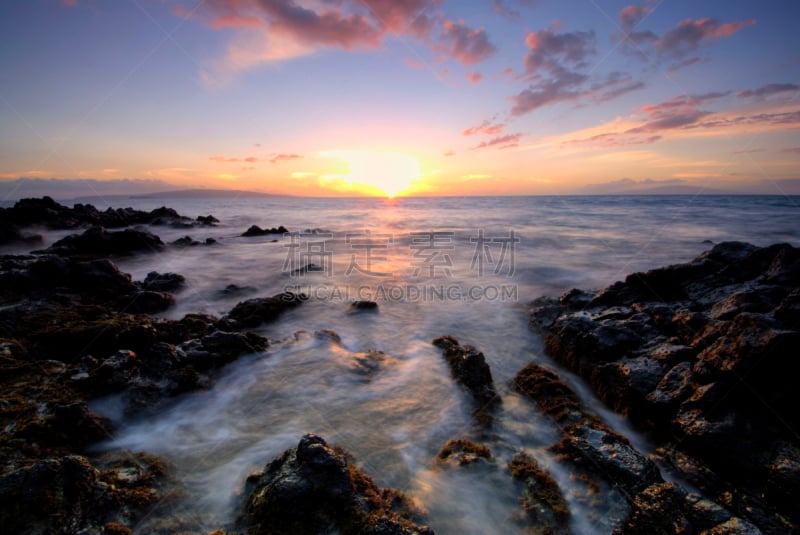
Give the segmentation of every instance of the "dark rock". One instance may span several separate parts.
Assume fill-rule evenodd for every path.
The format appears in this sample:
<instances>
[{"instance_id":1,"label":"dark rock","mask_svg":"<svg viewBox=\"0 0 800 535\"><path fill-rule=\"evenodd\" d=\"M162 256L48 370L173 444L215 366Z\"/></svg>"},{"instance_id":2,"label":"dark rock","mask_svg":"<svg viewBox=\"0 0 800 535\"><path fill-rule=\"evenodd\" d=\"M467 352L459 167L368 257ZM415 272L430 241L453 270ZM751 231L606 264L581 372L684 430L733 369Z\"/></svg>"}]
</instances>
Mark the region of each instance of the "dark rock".
<instances>
[{"instance_id":1,"label":"dark rock","mask_svg":"<svg viewBox=\"0 0 800 535\"><path fill-rule=\"evenodd\" d=\"M280 226L276 228L263 229L257 225L253 225L247 229L241 236L246 237L251 237L262 236L272 234L284 234L290 232L284 226Z\"/></svg>"},{"instance_id":2,"label":"dark rock","mask_svg":"<svg viewBox=\"0 0 800 535\"><path fill-rule=\"evenodd\" d=\"M185 279L182 275L174 273L165 273L163 274L153 271L148 273L145 279L141 284L142 289L160 292L173 292L182 288L185 284Z\"/></svg>"},{"instance_id":3,"label":"dark rock","mask_svg":"<svg viewBox=\"0 0 800 535\"><path fill-rule=\"evenodd\" d=\"M800 516L790 502L800 496L800 473L792 469L791 454L771 463L774 444L789 444L787 451L800 451L800 417L795 409L800 403L800 393L795 384L794 364L800 340L800 292L800 249L784 244L760 248L737 241L718 244L689 263L633 274L597 294L587 303L588 296L574 290L565 295L556 306L552 300L533 310L531 326L545 331L545 348L550 355L586 379L601 399L649 433L656 444L676 444L671 456L679 473L712 497L731 496L731 512L743 518L699 526L685 513L696 529L748 529L747 520L771 532L779 525L798 530ZM544 376L521 377L519 381L531 383L521 391L553 388ZM543 402L546 411L558 418L561 409L554 400ZM570 416L574 400L557 391ZM782 477L772 472L775 466L787 468ZM586 433L576 435L591 443ZM718 527L732 521L736 526Z\"/></svg>"},{"instance_id":4,"label":"dark rock","mask_svg":"<svg viewBox=\"0 0 800 535\"><path fill-rule=\"evenodd\" d=\"M241 286L234 284L230 284L218 292L219 294L226 297L231 296L236 296L257 291L257 288L249 286Z\"/></svg>"},{"instance_id":5,"label":"dark rock","mask_svg":"<svg viewBox=\"0 0 800 535\"><path fill-rule=\"evenodd\" d=\"M209 216L199 216L196 218L197 222L198 222L204 225L214 225L220 222L219 221L219 220L212 215L207 215Z\"/></svg>"},{"instance_id":6,"label":"dark rock","mask_svg":"<svg viewBox=\"0 0 800 535\"><path fill-rule=\"evenodd\" d=\"M143 290L134 293L121 299L118 304L122 310L129 313L155 313L160 312L168 308L174 304L174 298L170 294L156 291Z\"/></svg>"},{"instance_id":7,"label":"dark rock","mask_svg":"<svg viewBox=\"0 0 800 535\"><path fill-rule=\"evenodd\" d=\"M181 247L189 247L201 245L201 242L194 240L191 236L187 235L187 236L182 237L170 242L170 245Z\"/></svg>"},{"instance_id":8,"label":"dark rock","mask_svg":"<svg viewBox=\"0 0 800 535\"><path fill-rule=\"evenodd\" d=\"M44 252L66 256L88 256L127 255L137 252L156 252L162 249L164 245L160 238L146 231L130 229L113 232L109 232L100 226L90 228L83 233L68 236L56 242Z\"/></svg>"},{"instance_id":9,"label":"dark rock","mask_svg":"<svg viewBox=\"0 0 800 535\"><path fill-rule=\"evenodd\" d=\"M354 465L352 457L342 449L329 446L321 437L307 433L296 447L286 451L268 465L262 473L248 478L246 503L242 515L242 522L248 534L266 535L291 533L300 535L338 532L346 534L383 534L402 535L423 534L432 535L433 531L426 527L420 527L411 503L400 491L379 488L371 479Z\"/></svg>"},{"instance_id":10,"label":"dark rock","mask_svg":"<svg viewBox=\"0 0 800 535\"><path fill-rule=\"evenodd\" d=\"M531 363L524 368L514 377L512 385L515 390L527 396L538 404L545 414L555 419L559 424L564 425L574 424L583 420L585 416L579 399L573 390L568 386L553 372L537 364Z\"/></svg>"},{"instance_id":11,"label":"dark rock","mask_svg":"<svg viewBox=\"0 0 800 535\"><path fill-rule=\"evenodd\" d=\"M351 303L350 308L355 311L378 311L378 304L373 301L366 301L362 300L360 301L355 301Z\"/></svg>"},{"instance_id":12,"label":"dark rock","mask_svg":"<svg viewBox=\"0 0 800 535\"><path fill-rule=\"evenodd\" d=\"M476 443L466 439L450 439L443 447L437 456L437 463L444 464L452 464L458 466L464 466L478 463L480 464L493 462L490 449L487 446Z\"/></svg>"},{"instance_id":13,"label":"dark rock","mask_svg":"<svg viewBox=\"0 0 800 535\"><path fill-rule=\"evenodd\" d=\"M535 533L566 534L570 532L569 527L570 512L565 498L559 486L549 473L540 467L535 458L525 453L518 453L509 464L509 468L514 479L523 482L526 488L520 501L527 518Z\"/></svg>"},{"instance_id":14,"label":"dark rock","mask_svg":"<svg viewBox=\"0 0 800 535\"><path fill-rule=\"evenodd\" d=\"M614 532L621 535L689 535L693 532L691 524L682 510L684 505L685 495L672 483L662 483L649 486L641 492L634 498L631 510L622 528Z\"/></svg>"},{"instance_id":15,"label":"dark rock","mask_svg":"<svg viewBox=\"0 0 800 535\"><path fill-rule=\"evenodd\" d=\"M256 298L238 303L228 314L227 317L243 327L256 327L263 323L268 323L274 321L282 313L298 306L308 299L304 294L297 294L289 292L285 292L268 298Z\"/></svg>"},{"instance_id":16,"label":"dark rock","mask_svg":"<svg viewBox=\"0 0 800 535\"><path fill-rule=\"evenodd\" d=\"M452 337L440 337L431 343L443 349L444 356L449 366L451 374L455 381L467 389L471 395L474 407L473 412L481 424L490 425L493 420L492 414L502 402L496 392L491 372L483 354L472 346L459 346Z\"/></svg>"}]
</instances>

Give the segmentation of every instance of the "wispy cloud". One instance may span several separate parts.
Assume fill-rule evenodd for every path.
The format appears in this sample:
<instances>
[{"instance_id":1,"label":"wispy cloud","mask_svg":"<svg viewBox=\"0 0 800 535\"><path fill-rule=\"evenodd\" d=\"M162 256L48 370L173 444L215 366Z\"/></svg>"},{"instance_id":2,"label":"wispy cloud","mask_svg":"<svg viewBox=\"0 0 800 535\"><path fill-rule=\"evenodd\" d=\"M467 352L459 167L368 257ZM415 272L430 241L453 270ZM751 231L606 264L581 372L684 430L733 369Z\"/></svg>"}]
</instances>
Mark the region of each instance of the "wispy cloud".
<instances>
[{"instance_id":1,"label":"wispy cloud","mask_svg":"<svg viewBox=\"0 0 800 535\"><path fill-rule=\"evenodd\" d=\"M303 155L293 154L286 154L282 153L276 155L268 161L274 164L279 162L286 161L294 160L303 158Z\"/></svg>"},{"instance_id":2,"label":"wispy cloud","mask_svg":"<svg viewBox=\"0 0 800 535\"><path fill-rule=\"evenodd\" d=\"M756 89L748 90L743 90L736 93L738 97L746 98L750 97L761 98L765 98L772 95L789 92L796 93L800 90L800 85L789 83L772 83L760 87Z\"/></svg>"},{"instance_id":3,"label":"wispy cloud","mask_svg":"<svg viewBox=\"0 0 800 535\"><path fill-rule=\"evenodd\" d=\"M481 143L472 149L477 150L487 148L494 148L505 149L515 147L519 145L519 141L523 138L525 134L509 134L507 135L495 137Z\"/></svg>"},{"instance_id":4,"label":"wispy cloud","mask_svg":"<svg viewBox=\"0 0 800 535\"><path fill-rule=\"evenodd\" d=\"M208 158L209 160L220 163L233 163L242 162L253 163L258 162L258 158L254 157L237 158L237 157L213 156Z\"/></svg>"},{"instance_id":5,"label":"wispy cloud","mask_svg":"<svg viewBox=\"0 0 800 535\"><path fill-rule=\"evenodd\" d=\"M469 136L479 134L493 135L502 132L506 127L506 125L501 123L495 123L494 120L484 120L480 125L467 128L461 133L465 136Z\"/></svg>"}]
</instances>

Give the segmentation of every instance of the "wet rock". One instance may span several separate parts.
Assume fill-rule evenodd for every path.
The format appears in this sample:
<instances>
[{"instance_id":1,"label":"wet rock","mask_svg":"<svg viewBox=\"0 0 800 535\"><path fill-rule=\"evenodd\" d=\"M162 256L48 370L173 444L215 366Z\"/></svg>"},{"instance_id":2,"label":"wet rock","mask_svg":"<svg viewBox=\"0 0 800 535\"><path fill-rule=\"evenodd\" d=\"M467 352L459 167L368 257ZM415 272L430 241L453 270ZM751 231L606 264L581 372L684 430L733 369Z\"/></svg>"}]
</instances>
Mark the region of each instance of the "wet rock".
<instances>
[{"instance_id":1,"label":"wet rock","mask_svg":"<svg viewBox=\"0 0 800 535\"><path fill-rule=\"evenodd\" d=\"M285 292L268 298L256 298L245 301L239 303L228 313L227 317L243 327L256 327L263 323L268 323L274 321L282 313L298 306L308 299L306 295L289 292Z\"/></svg>"},{"instance_id":2,"label":"wet rock","mask_svg":"<svg viewBox=\"0 0 800 535\"><path fill-rule=\"evenodd\" d=\"M241 236L246 237L254 237L267 235L272 234L284 234L290 232L283 226L276 227L265 229L263 229L257 225L253 225L247 229Z\"/></svg>"},{"instance_id":3,"label":"wet rock","mask_svg":"<svg viewBox=\"0 0 800 535\"><path fill-rule=\"evenodd\" d=\"M220 222L219 220L212 215L208 214L210 215L204 216L197 216L196 221L204 225L208 225L210 226L215 225Z\"/></svg>"},{"instance_id":4,"label":"wet rock","mask_svg":"<svg viewBox=\"0 0 800 535\"><path fill-rule=\"evenodd\" d=\"M761 535L762 531L752 524L739 518L731 518L731 519L708 530L703 531L700 535Z\"/></svg>"},{"instance_id":5,"label":"wet rock","mask_svg":"<svg viewBox=\"0 0 800 535\"><path fill-rule=\"evenodd\" d=\"M731 495L737 513L770 532L777 517L787 526L800 527L800 516L788 503L788 495L798 498L800 475L789 468L780 487L795 490L775 492L771 463L767 460L774 444L783 443L799 449L800 418L794 407L800 405L800 394L793 379L796 348L800 345L798 284L800 280L800 250L785 243L761 248L739 242L720 243L691 262L634 274L604 290L591 299L574 290L559 300L557 312L552 301L533 311L531 325L545 332L545 348L550 355L586 379L601 399L649 433L658 445L678 439L673 457L680 458L679 471L700 489L708 489L714 496Z\"/></svg>"},{"instance_id":6,"label":"wet rock","mask_svg":"<svg viewBox=\"0 0 800 535\"><path fill-rule=\"evenodd\" d=\"M191 236L187 235L170 242L170 246L171 245L178 247L191 247L201 245L201 242L194 240Z\"/></svg>"},{"instance_id":7,"label":"wet rock","mask_svg":"<svg viewBox=\"0 0 800 535\"><path fill-rule=\"evenodd\" d=\"M549 473L540 466L533 456L525 453L518 453L509 464L512 477L525 485L525 489L520 502L534 533L551 534L565 534L570 533L569 526L570 513L568 504L559 486Z\"/></svg>"},{"instance_id":8,"label":"wet rock","mask_svg":"<svg viewBox=\"0 0 800 535\"><path fill-rule=\"evenodd\" d=\"M119 304L120 309L129 313L156 313L165 310L174 304L174 299L172 295L167 293L158 291L142 290L120 299Z\"/></svg>"},{"instance_id":9,"label":"wet rock","mask_svg":"<svg viewBox=\"0 0 800 535\"><path fill-rule=\"evenodd\" d=\"M493 420L492 414L502 402L496 392L491 372L483 354L472 346L461 346L451 337L447 336L435 339L432 343L436 346L443 349L444 356L449 366L451 374L455 381L467 389L471 395L474 407L473 411L479 422L485 425L490 425Z\"/></svg>"},{"instance_id":10,"label":"wet rock","mask_svg":"<svg viewBox=\"0 0 800 535\"><path fill-rule=\"evenodd\" d=\"M450 439L443 447L437 456L437 463L442 464L450 464L460 466L493 462L490 449L487 446L473 442L467 439Z\"/></svg>"},{"instance_id":11,"label":"wet rock","mask_svg":"<svg viewBox=\"0 0 800 535\"><path fill-rule=\"evenodd\" d=\"M174 292L184 287L185 283L185 277L176 273L160 273L153 271L148 273L145 279L140 285L143 289L160 292Z\"/></svg>"},{"instance_id":12,"label":"wet rock","mask_svg":"<svg viewBox=\"0 0 800 535\"><path fill-rule=\"evenodd\" d=\"M245 333L216 331L202 338L202 345L205 350L211 352L226 356L237 356L244 353L251 353L265 350L268 343L267 339L252 332Z\"/></svg>"},{"instance_id":13,"label":"wet rock","mask_svg":"<svg viewBox=\"0 0 800 535\"><path fill-rule=\"evenodd\" d=\"M651 535L655 534L672 535L688 535L693 533L692 527L683 510L685 499L684 494L672 483L662 483L648 486L634 498L631 510L622 528L615 531L616 535Z\"/></svg>"},{"instance_id":14,"label":"wet rock","mask_svg":"<svg viewBox=\"0 0 800 535\"><path fill-rule=\"evenodd\" d=\"M370 350L365 352L355 353L352 356L350 370L354 373L368 380L372 378L389 363L394 360L383 352L376 350ZM342 342L338 334L334 333L335 338L328 338L337 343ZM319 336L319 332L314 333Z\"/></svg>"},{"instance_id":15,"label":"wet rock","mask_svg":"<svg viewBox=\"0 0 800 535\"><path fill-rule=\"evenodd\" d=\"M127 229L120 231L109 232L105 228L97 226L89 229L82 233L68 236L56 242L43 252L65 256L95 256L118 255L129 255L136 252L158 252L165 246L160 238L144 230Z\"/></svg>"},{"instance_id":16,"label":"wet rock","mask_svg":"<svg viewBox=\"0 0 800 535\"><path fill-rule=\"evenodd\" d=\"M380 488L364 473L354 465L352 457L345 450L329 446L321 437L307 433L296 447L286 451L268 465L262 473L249 477L246 491L246 502L240 519L248 534L312 534L337 532L347 534L385 534L400 535L425 534L432 535L433 531L426 527L417 525L418 520L413 514L414 506L400 491Z\"/></svg>"},{"instance_id":17,"label":"wet rock","mask_svg":"<svg viewBox=\"0 0 800 535\"><path fill-rule=\"evenodd\" d=\"M371 301L366 301L362 300L360 301L355 301L350 304L350 309L354 311L371 311L375 312L378 311L378 303Z\"/></svg>"},{"instance_id":18,"label":"wet rock","mask_svg":"<svg viewBox=\"0 0 800 535\"><path fill-rule=\"evenodd\" d=\"M218 292L221 295L226 297L233 296L237 296L248 293L252 293L258 290L257 288L249 286L240 286L236 284L228 284L227 286Z\"/></svg>"},{"instance_id":19,"label":"wet rock","mask_svg":"<svg viewBox=\"0 0 800 535\"><path fill-rule=\"evenodd\" d=\"M0 510L0 525L5 533L77 533L89 523L97 480L97 473L85 457L75 456L40 460L29 466L23 467L0 475L0 501L4 504Z\"/></svg>"},{"instance_id":20,"label":"wet rock","mask_svg":"<svg viewBox=\"0 0 800 535\"><path fill-rule=\"evenodd\" d=\"M531 363L521 370L513 379L512 386L515 390L527 396L538 404L545 414L553 418L561 425L567 425L577 423L585 418L580 401L574 391L568 386L553 372L536 363Z\"/></svg>"}]
</instances>

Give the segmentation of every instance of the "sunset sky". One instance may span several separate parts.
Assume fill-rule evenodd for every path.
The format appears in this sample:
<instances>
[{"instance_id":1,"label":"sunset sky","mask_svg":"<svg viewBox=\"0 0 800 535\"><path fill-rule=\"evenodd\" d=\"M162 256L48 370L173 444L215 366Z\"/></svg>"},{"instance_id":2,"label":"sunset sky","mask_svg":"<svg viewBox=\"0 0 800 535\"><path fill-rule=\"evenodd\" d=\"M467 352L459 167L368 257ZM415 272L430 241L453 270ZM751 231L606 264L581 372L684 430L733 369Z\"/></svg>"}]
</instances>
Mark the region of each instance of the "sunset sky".
<instances>
[{"instance_id":1,"label":"sunset sky","mask_svg":"<svg viewBox=\"0 0 800 535\"><path fill-rule=\"evenodd\" d=\"M800 6L796 0L613 1L600 0L12 0L0 2L0 181L28 178L140 180L166 188L232 188L298 195L409 195L600 193L619 190L658 191L680 186L722 190L800 193Z\"/></svg>"}]
</instances>

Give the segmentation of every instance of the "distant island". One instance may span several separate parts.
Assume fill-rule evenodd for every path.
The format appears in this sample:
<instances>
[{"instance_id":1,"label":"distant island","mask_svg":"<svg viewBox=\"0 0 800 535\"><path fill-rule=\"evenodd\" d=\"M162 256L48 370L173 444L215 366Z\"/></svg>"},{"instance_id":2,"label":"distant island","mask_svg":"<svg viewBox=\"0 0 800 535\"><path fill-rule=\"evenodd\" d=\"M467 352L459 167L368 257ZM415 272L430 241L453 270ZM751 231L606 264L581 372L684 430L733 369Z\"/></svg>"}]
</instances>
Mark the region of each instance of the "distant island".
<instances>
[{"instance_id":1,"label":"distant island","mask_svg":"<svg viewBox=\"0 0 800 535\"><path fill-rule=\"evenodd\" d=\"M193 198L226 198L249 197L286 197L290 195L268 193L255 191L218 189L197 189L176 190L136 195L129 196L132 198L143 199L151 199L155 198L160 199Z\"/></svg>"}]
</instances>

